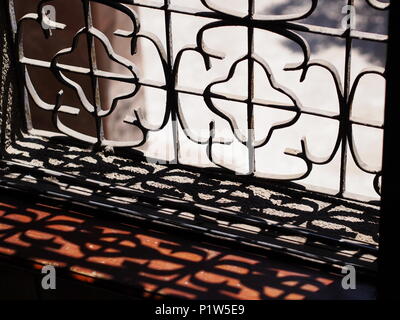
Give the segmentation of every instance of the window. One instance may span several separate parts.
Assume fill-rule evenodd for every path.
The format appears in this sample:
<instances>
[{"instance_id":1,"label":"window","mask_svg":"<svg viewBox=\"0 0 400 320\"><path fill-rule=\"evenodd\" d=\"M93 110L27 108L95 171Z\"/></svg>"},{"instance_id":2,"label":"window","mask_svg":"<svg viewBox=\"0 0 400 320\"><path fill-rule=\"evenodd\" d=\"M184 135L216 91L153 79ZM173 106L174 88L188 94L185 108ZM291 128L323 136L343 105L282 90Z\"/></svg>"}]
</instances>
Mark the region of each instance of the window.
<instances>
[{"instance_id":1,"label":"window","mask_svg":"<svg viewBox=\"0 0 400 320\"><path fill-rule=\"evenodd\" d=\"M8 2L21 91L10 111L7 100L2 100L3 185L37 189L46 195L106 208L117 213L189 229L200 233L333 263L350 262L372 271L375 267L378 235L385 83L388 2L371 0L328 1L316 0L292 1L231 0L99 1L30 1L15 0Z\"/></svg>"}]
</instances>

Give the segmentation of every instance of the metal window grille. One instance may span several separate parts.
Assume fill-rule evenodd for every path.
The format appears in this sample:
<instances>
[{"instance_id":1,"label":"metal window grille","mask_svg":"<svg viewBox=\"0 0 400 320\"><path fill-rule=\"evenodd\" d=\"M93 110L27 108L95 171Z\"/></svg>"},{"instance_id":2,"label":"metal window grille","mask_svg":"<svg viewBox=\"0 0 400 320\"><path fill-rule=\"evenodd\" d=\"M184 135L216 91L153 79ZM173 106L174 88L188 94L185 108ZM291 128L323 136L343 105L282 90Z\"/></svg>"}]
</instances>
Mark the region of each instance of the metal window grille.
<instances>
[{"instance_id":1,"label":"metal window grille","mask_svg":"<svg viewBox=\"0 0 400 320\"><path fill-rule=\"evenodd\" d=\"M23 112L7 110L2 101L2 154L9 166L20 167L24 165L13 163L5 148L19 139L19 127L26 134L68 139L55 141L68 146L79 141L93 146L93 152L107 152L111 146L126 158L145 156L144 152L131 152L146 144L150 134L168 129L173 139L173 157L169 159L155 159L168 165L180 165L181 137L203 146L210 164L209 168L193 169L195 173L214 172L220 177L272 187L292 195L300 193L301 202L306 203L305 197L310 194L320 200L328 199L336 203L345 203L354 211L374 212L371 216L378 216L380 191L381 170L367 165L358 154L353 127L359 126L383 130L383 125L352 118L352 105L360 83L368 74L386 78L384 68L368 68L352 77L352 52L354 41L386 45L388 35L359 30L350 27L346 28L315 25L306 22L319 10L323 10L323 1L309 0L305 9L287 14L258 14L255 0L247 0L247 11L232 10L226 2L198 0L203 9L185 8L175 5L173 1L134 1L88 0L76 1L85 18L82 27L71 40L70 47L62 48L49 60L24 56L24 43L29 37L29 28L27 22L42 26L44 35L48 37L67 27L63 23L49 19L42 8L56 1L39 1L35 10L18 18L14 10L18 7L18 1L9 0L7 5L12 32L13 48L9 51L16 56L21 99L13 107ZM306 169L302 174L274 178L258 175L256 162L264 160L256 156L257 150L267 146L275 132L291 127L303 115L324 119L330 119L339 122L333 150L326 158L316 158L309 150L307 140L301 139L301 149L285 151L286 155L300 159L304 162ZM306 80L312 68L326 69L332 79L338 100L339 110L337 114L310 109L290 90L277 82L267 61L257 54L255 35L259 30L275 34L298 46L302 56L301 62L286 65L285 72L300 72L300 82ZM193 53L201 56L201 64L208 70L212 69L214 63L223 59L224 55L206 48L205 35L210 29L238 27L247 29L246 53L233 62L225 76L214 80L201 90L179 86L180 65L186 54ZM162 68L164 82L148 81L140 77L140 66L115 53L109 38L94 26L91 3L99 3L129 18L131 29L114 31L114 36L130 39L132 57L138 53L137 44L140 39L146 39L154 48ZM134 109L125 122L139 129L142 133L140 138L126 142L113 141L104 136L104 119L117 109L119 101L135 97L141 88L153 88L163 91L165 95L165 105L160 106L162 122L157 126L150 126L143 118L143 112L139 109ZM182 112L181 94L200 97L208 109L215 117L229 125L233 138L216 137L216 121L210 121L207 126L208 138L200 138L193 134ZM373 177L373 187L378 199L368 204L344 199L352 196L346 195L346 169L350 157L358 169ZM304 192L304 186L295 182L307 178L317 166L328 165L339 156L340 167L337 173L340 178L338 189L334 195L327 195L322 191ZM339 72L329 61L313 60L307 40L299 34L319 35L327 39L343 39L344 70ZM36 69L48 69L60 83L60 87L69 87L77 93L81 107L64 105L62 91L56 92L50 103L43 100L36 92L33 77ZM233 170L224 166L214 158L215 148L231 144L234 139L246 148L247 171L236 177ZM196 32L196 43L175 51L175 32L173 21L176 14L208 21ZM255 111L256 107L290 111L294 118L283 123L275 123L263 138L255 139ZM255 87L254 69L260 66L273 89L277 90L291 101L289 105L257 100L254 95ZM247 62L246 97L229 94L215 93L212 87L231 80L240 62ZM163 20L165 34L163 40L141 30L137 7L156 11ZM131 91L112 98L111 107L104 111L100 105L101 78L131 84ZM300 227L284 228L267 224L269 234L276 234L275 240L280 237L280 230L302 236L306 235L316 243L323 240L335 247L336 253L340 251L337 240ZM127 197L133 195L146 202L150 201L146 193L107 183L97 182L83 173L80 177L87 187L104 189ZM84 134L63 123L63 114L80 117L83 107L95 122L95 131L93 135ZM235 119L215 105L214 99L226 100L230 103L242 103L246 108L245 134ZM60 62L60 58L74 51L79 37L86 38L88 64L84 67ZM99 41L111 60L128 70L128 75L104 71L97 65L95 41ZM50 114L55 129L53 133L34 130L31 120L31 112L34 107L42 108ZM376 253L373 246L345 240L346 245L358 252L351 254L352 263L360 263L365 257L359 250L368 255ZM346 4L353 7L361 2L377 12L386 12L389 8L389 3L372 0L348 0ZM80 180L71 175L35 167L42 176L46 173L67 181ZM70 74L84 75L90 78L89 92L85 92ZM203 210L209 214L214 211L229 220L230 212L222 209L198 206L195 210ZM266 221L255 216L246 215L239 218L256 226L264 226ZM178 204L188 209L179 199L156 197L159 203ZM300 255L301 249L275 243L273 246ZM239 235L220 229L215 233L241 239ZM325 254L324 259L333 263L341 260ZM266 240L254 239L250 243L260 245L265 244ZM197 231L205 233L207 228L197 226ZM100 203L93 195L91 202ZM243 237L243 241L248 243L250 238ZM3 92L3 100L8 98ZM313 253L313 257L322 255Z\"/></svg>"}]
</instances>

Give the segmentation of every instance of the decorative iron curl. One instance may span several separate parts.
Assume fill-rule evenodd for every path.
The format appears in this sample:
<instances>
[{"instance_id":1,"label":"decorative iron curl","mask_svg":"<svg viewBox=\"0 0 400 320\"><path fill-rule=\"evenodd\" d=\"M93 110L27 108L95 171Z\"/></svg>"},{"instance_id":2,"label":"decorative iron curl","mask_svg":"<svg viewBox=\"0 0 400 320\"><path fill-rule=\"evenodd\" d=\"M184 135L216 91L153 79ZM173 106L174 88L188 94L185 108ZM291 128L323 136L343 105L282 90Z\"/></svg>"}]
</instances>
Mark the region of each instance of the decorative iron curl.
<instances>
[{"instance_id":1,"label":"decorative iron curl","mask_svg":"<svg viewBox=\"0 0 400 320\"><path fill-rule=\"evenodd\" d=\"M382 169L376 169L369 167L367 163L362 160L358 152L353 132L353 126L351 123L348 128L348 138L349 148L356 166L361 170L366 173L375 175L374 182L374 188L378 195L380 195L380 187L379 180L382 175ZM367 75L374 74L380 76L386 80L386 74L384 69L376 67L377 68L367 68L361 71L357 76L353 84L349 97L350 116L353 105L353 103L357 88L361 79Z\"/></svg>"},{"instance_id":2,"label":"decorative iron curl","mask_svg":"<svg viewBox=\"0 0 400 320\"><path fill-rule=\"evenodd\" d=\"M380 10L386 10L390 7L390 3L385 3L381 2L378 0L366 0L366 1L369 5L375 9Z\"/></svg>"},{"instance_id":3,"label":"decorative iron curl","mask_svg":"<svg viewBox=\"0 0 400 320\"><path fill-rule=\"evenodd\" d=\"M253 53L249 53L234 62L229 71L227 78L218 79L210 83L203 91L203 99L209 110L221 118L228 122L234 136L240 143L249 147L249 150L263 147L268 143L274 131L275 130L291 126L299 119L301 106L300 100L287 88L277 84L267 63L260 57ZM249 146L246 138L242 135L234 118L224 113L214 106L211 99L219 97L211 92L211 88L217 84L228 81L232 78L239 63L246 60L251 60L261 66L273 88L287 96L293 102L293 106L277 106L278 109L290 110L295 112L294 117L289 121L274 124L268 133L267 137L259 141L255 141L253 145ZM190 51L198 52L202 57L207 71L212 68L211 59L224 60L225 54L221 52L214 51L206 47L204 40L204 35L206 31L213 29L222 27L241 26L248 28L260 29L278 34L293 41L298 44L302 51L304 57L303 62L287 64L284 70L289 71L303 70L299 81L305 80L305 73L310 56L310 48L304 38L292 31L285 29L286 25L275 19L268 21L255 20L249 11L249 19L244 19L230 16L228 21L223 19L227 17L220 17L220 20L209 23L200 28L196 36L196 42L197 46L184 48L177 55L175 62L173 75L178 75L180 62L184 53ZM206 140L201 141L194 139L188 128L188 127L179 107L177 112L180 125L184 128L185 134L191 141L202 144L206 143ZM209 140L208 153L210 161L220 167L223 167L212 160L212 154L213 138ZM294 19L300 19L314 11L318 1L313 1L311 9L303 15L291 18ZM211 10L215 11L206 1L202 1L204 5ZM176 105L180 106L178 97L176 96ZM211 125L215 126L214 121Z\"/></svg>"},{"instance_id":4,"label":"decorative iron curl","mask_svg":"<svg viewBox=\"0 0 400 320\"><path fill-rule=\"evenodd\" d=\"M309 0L310 8L304 11L297 14L279 15L280 16L272 15L263 15L261 20L266 21L281 21L279 22L286 21L291 21L304 19L310 16L315 10L318 4L318 0ZM247 14L242 14L230 9L226 8L220 6L215 4L214 1L206 0L200 0L203 5L208 9L221 15L221 18L238 18L243 22L242 18L250 16ZM251 20L257 20L257 18L251 17Z\"/></svg>"},{"instance_id":5,"label":"decorative iron curl","mask_svg":"<svg viewBox=\"0 0 400 320\"><path fill-rule=\"evenodd\" d=\"M92 26L88 26L80 29L74 36L72 46L69 48L63 49L56 53L48 67L60 82L72 88L76 93L85 110L94 116L97 121L108 116L113 113L119 101L130 98L136 95L141 88L141 84L139 80L138 71L132 63L127 59L115 53L109 40L101 31ZM104 110L98 110L98 106L92 105L86 97L83 88L77 83L66 77L63 73L57 61L61 56L73 52L77 47L79 37L83 35L92 36L98 39L111 60L127 68L132 76L122 76L115 74L106 73L99 70L90 68L86 73L94 77L99 76L113 80L122 81L133 84L135 87L129 93L113 98L110 107ZM166 112L161 126L152 126L144 120L140 111L133 110L135 119L131 117L126 118L124 122L137 126L142 132L144 138L133 141L123 142L103 139L95 138L91 136L82 134L62 124L58 116L53 116L54 124L57 129L62 133L73 138L93 144L97 144L108 145L118 147L137 147L144 144L147 139L148 132L161 130L167 125L170 111L166 105ZM142 38L149 40L156 48L163 65L164 73L168 72L166 68L165 55L161 43L155 36L144 33L139 34L140 30L140 24L137 15L134 10L124 5L114 1L104 0L88 0L84 3L88 11L88 5L90 1L96 2L107 5L127 15L132 23L133 27L132 31L120 30L113 31L115 35L126 38L131 38L131 54L136 54L137 39ZM25 73L25 81L28 92L39 107L49 111L53 110L56 115L58 112L67 113L73 115L78 115L80 110L74 107L64 106L56 106L56 104L49 104L42 100L35 90L26 67L24 67ZM23 22L27 20L34 20L41 25L44 18L42 9L45 4L55 0L41 0L37 7L38 14L28 14L20 19L18 23L18 31L17 38L20 45L19 51L21 64L28 61L31 62L31 59L25 58L23 53L22 38ZM52 22L57 29L64 29L66 25L56 22ZM75 68L71 66L66 66L67 71L78 72L79 68ZM63 93L59 93L56 99L60 101ZM52 35L45 31L45 35L47 38Z\"/></svg>"}]
</instances>

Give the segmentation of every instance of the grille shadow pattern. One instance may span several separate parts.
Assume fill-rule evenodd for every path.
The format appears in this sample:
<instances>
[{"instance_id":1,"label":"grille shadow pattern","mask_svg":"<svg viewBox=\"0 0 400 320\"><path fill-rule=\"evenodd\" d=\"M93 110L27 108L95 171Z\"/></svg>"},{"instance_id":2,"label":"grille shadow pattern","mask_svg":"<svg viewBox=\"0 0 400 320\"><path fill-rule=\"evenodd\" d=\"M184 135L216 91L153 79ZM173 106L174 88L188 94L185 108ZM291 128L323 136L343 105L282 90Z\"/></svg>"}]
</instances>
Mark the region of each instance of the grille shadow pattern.
<instances>
[{"instance_id":1,"label":"grille shadow pattern","mask_svg":"<svg viewBox=\"0 0 400 320\"><path fill-rule=\"evenodd\" d=\"M1 242L0 252L12 261L19 257L28 260L27 267L40 268L44 265L54 265L57 269L57 275L80 280L115 292L147 298L210 299L298 300L327 298L335 292L345 299L374 299L373 288L363 286L358 278L357 290L343 292L340 286L342 275L319 272L310 267L296 266L284 261L277 262L272 258L234 250L218 245L181 238L177 235L148 229L141 225L124 224L99 218L98 211L91 212L86 209L82 211L70 204L43 202L37 198L21 207L17 198L10 193L0 194L0 223L8 227L0 231ZM76 295L78 291L85 299L95 299L82 289L72 292ZM64 290L63 283L58 281L56 290Z\"/></svg>"},{"instance_id":2,"label":"grille shadow pattern","mask_svg":"<svg viewBox=\"0 0 400 320\"><path fill-rule=\"evenodd\" d=\"M289 255L328 265L354 264L360 271L369 272L376 270L379 218L379 207L330 197L321 197L286 186L252 184L248 181L240 181L234 176L230 179L217 173L206 173L188 168L154 164L139 160L129 160L123 155L106 155L85 149L78 145L67 147L62 142L50 144L47 138L26 137L8 149L11 159L3 163L1 184L8 189L20 188L26 192L38 194L47 199L56 199L83 205L89 208L109 211L124 217L129 217L179 229L189 229L192 234L197 233L221 240L284 252Z\"/></svg>"}]
</instances>

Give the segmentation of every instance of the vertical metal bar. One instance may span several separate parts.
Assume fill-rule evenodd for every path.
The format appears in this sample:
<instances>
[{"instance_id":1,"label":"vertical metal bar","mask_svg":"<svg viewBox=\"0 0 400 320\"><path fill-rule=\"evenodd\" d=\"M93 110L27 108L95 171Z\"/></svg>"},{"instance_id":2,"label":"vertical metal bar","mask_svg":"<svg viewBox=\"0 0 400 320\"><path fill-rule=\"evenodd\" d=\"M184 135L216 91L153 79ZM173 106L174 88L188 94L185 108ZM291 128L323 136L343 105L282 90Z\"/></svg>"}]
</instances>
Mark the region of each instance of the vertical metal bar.
<instances>
[{"instance_id":1,"label":"vertical metal bar","mask_svg":"<svg viewBox=\"0 0 400 320\"><path fill-rule=\"evenodd\" d=\"M400 93L398 79L398 73L400 69L399 56L400 58L400 48L396 42L398 42L398 33L400 29L400 1L393 0L390 4L388 54L386 66L386 77L387 81L384 132L383 165L382 190L382 205L380 221L379 249L378 296L381 299L393 299L400 300L400 282L398 262L399 239L398 235L400 226L399 190L398 185L400 180L399 161L398 154L399 140L400 98Z\"/></svg>"},{"instance_id":2,"label":"vertical metal bar","mask_svg":"<svg viewBox=\"0 0 400 320\"><path fill-rule=\"evenodd\" d=\"M255 170L255 150L254 145L255 145L254 122L254 107L253 103L254 97L254 62L253 58L254 52L254 29L252 25L252 20L254 15L255 9L254 0L248 0L248 24L247 28L248 38L247 48L248 56L248 86L247 109L247 115L248 137L247 142L248 152L249 170L249 174L253 174Z\"/></svg>"},{"instance_id":3,"label":"vertical metal bar","mask_svg":"<svg viewBox=\"0 0 400 320\"><path fill-rule=\"evenodd\" d=\"M163 5L165 24L166 40L167 60L169 72L165 76L166 80L167 96L167 108L170 108L171 112L172 128L173 140L174 156L173 163L179 164L179 143L177 115L177 100L178 102L177 96L178 94L175 89L175 76L173 73L174 58L173 55L173 49L171 12L169 9L170 4L170 0L164 0L164 7Z\"/></svg>"},{"instance_id":4,"label":"vertical metal bar","mask_svg":"<svg viewBox=\"0 0 400 320\"><path fill-rule=\"evenodd\" d=\"M97 71L97 64L95 47L94 38L90 31L93 26L92 15L90 3L90 0L82 0L83 7L85 18L86 34L88 55L89 59L89 65L90 71L89 75L91 80L91 85L92 95L94 106L94 113L96 124L96 136L98 141L95 147L96 148L100 147L104 138L104 132L102 120L98 115L101 110L101 103L99 87L98 79L95 75L95 71Z\"/></svg>"},{"instance_id":5,"label":"vertical metal bar","mask_svg":"<svg viewBox=\"0 0 400 320\"><path fill-rule=\"evenodd\" d=\"M339 192L339 196L343 196L346 186L346 175L347 161L348 133L348 126L351 125L350 121L350 112L349 99L351 87L351 69L352 39L351 35L352 25L351 20L346 31L346 42L345 59L344 82L344 96L341 102L341 107L342 109L340 121L342 141L341 148L340 180ZM354 0L348 0L347 3L348 6L354 6Z\"/></svg>"}]
</instances>

